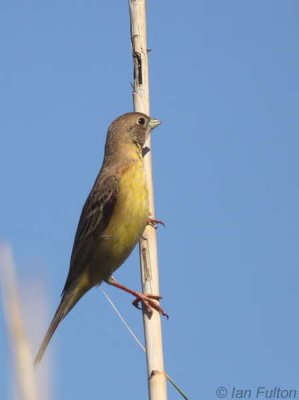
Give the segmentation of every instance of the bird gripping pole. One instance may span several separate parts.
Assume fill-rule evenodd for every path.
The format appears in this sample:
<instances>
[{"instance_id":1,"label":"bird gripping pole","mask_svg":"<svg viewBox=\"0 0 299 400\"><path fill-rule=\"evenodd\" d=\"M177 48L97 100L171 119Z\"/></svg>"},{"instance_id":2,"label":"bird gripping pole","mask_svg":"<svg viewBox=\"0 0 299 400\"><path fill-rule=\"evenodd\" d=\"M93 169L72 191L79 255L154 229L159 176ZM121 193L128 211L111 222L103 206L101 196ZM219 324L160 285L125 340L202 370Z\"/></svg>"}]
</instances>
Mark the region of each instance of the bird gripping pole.
<instances>
[{"instance_id":1,"label":"bird gripping pole","mask_svg":"<svg viewBox=\"0 0 299 400\"><path fill-rule=\"evenodd\" d=\"M141 112L150 115L149 98L148 57L146 23L146 0L129 0L131 38L133 55L134 71L134 88L133 93L134 111ZM159 313L154 310L150 320L144 312L143 314L146 352L147 358L148 384L149 396L149 400L167 400L167 391L163 360L161 320ZM156 231L153 227L147 226L140 241L139 246L142 286L143 292L149 294L159 294L159 286ZM148 152L144 158L144 162L149 194L149 201L151 216L154 219L154 201L152 171L151 152ZM151 148L150 135L144 147Z\"/></svg>"}]
</instances>

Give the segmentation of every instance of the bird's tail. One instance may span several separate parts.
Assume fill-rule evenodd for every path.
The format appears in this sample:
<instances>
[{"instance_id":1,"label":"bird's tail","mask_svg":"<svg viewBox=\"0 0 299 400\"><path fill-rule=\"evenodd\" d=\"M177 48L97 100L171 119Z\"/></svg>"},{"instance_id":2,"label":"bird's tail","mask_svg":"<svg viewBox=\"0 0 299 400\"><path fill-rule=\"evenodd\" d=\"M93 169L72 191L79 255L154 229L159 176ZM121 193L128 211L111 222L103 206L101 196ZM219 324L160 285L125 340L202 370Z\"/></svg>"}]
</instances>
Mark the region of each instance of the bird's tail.
<instances>
[{"instance_id":1,"label":"bird's tail","mask_svg":"<svg viewBox=\"0 0 299 400\"><path fill-rule=\"evenodd\" d=\"M59 324L74 306L88 289L84 287L80 287L80 285L76 285L69 288L65 291L63 293L61 301L53 318L46 334L41 345L37 354L34 360L34 366L38 365L41 360L50 341Z\"/></svg>"}]
</instances>

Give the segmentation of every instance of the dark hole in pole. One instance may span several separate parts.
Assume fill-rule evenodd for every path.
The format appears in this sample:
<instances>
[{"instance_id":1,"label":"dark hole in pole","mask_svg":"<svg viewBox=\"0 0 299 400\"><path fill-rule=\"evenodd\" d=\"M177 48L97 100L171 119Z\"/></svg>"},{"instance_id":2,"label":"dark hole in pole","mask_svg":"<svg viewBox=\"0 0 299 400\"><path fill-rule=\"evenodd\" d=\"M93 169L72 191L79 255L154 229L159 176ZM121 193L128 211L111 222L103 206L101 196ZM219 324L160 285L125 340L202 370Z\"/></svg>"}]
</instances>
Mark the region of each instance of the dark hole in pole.
<instances>
[{"instance_id":1,"label":"dark hole in pole","mask_svg":"<svg viewBox=\"0 0 299 400\"><path fill-rule=\"evenodd\" d=\"M142 76L142 65L141 54L135 51L134 51L133 55L134 61L134 80L138 85L142 85L143 81Z\"/></svg>"}]
</instances>

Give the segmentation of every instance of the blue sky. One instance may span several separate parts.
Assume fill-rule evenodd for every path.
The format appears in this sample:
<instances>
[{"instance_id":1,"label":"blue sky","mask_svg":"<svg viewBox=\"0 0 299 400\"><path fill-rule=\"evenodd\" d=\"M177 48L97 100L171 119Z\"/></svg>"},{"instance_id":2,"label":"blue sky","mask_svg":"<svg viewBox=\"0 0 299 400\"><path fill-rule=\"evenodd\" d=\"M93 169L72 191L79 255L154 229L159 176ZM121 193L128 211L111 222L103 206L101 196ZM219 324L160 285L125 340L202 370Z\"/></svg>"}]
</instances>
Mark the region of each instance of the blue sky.
<instances>
[{"instance_id":1,"label":"blue sky","mask_svg":"<svg viewBox=\"0 0 299 400\"><path fill-rule=\"evenodd\" d=\"M185 4L176 0L148 3L148 44L150 49L151 111L163 124L152 134L156 208L157 217L165 221L167 228L158 230L160 281L163 305L170 315L169 321L162 321L166 370L193 399L216 399L217 386L226 386L230 395L233 387L255 390L259 386L298 389L298 347L299 327L298 304L298 210L299 198L298 153L299 103L298 2L289 0L215 1L191 1ZM132 110L131 85L132 73L127 2L2 0L0 6L1 61L0 66L0 178L1 184L0 239L9 243L13 248L24 310L36 350L58 303L66 276L73 239L81 209L102 161L104 140L109 123L120 114ZM146 399L146 375L144 355L125 330L99 289L94 289L85 296L57 330L44 363L51 365L51 396L54 400L112 398ZM1 312L0 317L0 400L11 398L13 382L8 340ZM131 306L131 297L113 288L105 288L140 337L143 333L141 314ZM136 250L115 276L134 289L140 286L138 256ZM41 291L48 298L47 313L33 318ZM169 399L180 399L179 395L169 386ZM41 318L42 328L35 328L36 318Z\"/></svg>"}]
</instances>

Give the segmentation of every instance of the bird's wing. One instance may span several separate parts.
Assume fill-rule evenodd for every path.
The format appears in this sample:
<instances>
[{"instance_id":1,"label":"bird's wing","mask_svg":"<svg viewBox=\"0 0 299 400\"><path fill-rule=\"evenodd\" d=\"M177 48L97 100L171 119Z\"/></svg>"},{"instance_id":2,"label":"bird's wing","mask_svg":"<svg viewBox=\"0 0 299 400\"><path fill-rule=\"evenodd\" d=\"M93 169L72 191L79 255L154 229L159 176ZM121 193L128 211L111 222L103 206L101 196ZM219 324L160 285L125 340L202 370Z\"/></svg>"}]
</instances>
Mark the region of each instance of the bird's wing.
<instances>
[{"instance_id":1,"label":"bird's wing","mask_svg":"<svg viewBox=\"0 0 299 400\"><path fill-rule=\"evenodd\" d=\"M72 253L69 272L63 292L80 274L84 269L89 259L93 252L97 242L103 233L109 222L115 206L118 192L118 180L116 176L109 176L103 177L99 176L83 207L75 236Z\"/></svg>"}]
</instances>

